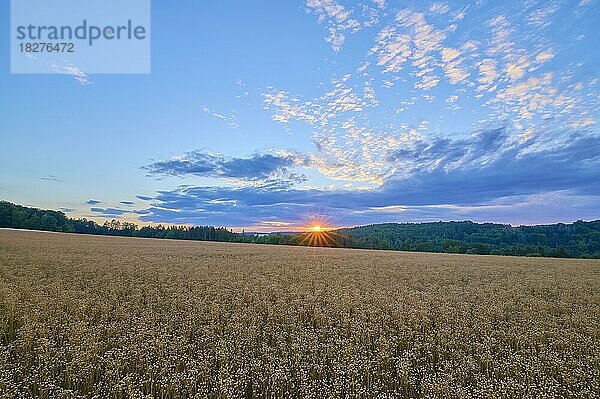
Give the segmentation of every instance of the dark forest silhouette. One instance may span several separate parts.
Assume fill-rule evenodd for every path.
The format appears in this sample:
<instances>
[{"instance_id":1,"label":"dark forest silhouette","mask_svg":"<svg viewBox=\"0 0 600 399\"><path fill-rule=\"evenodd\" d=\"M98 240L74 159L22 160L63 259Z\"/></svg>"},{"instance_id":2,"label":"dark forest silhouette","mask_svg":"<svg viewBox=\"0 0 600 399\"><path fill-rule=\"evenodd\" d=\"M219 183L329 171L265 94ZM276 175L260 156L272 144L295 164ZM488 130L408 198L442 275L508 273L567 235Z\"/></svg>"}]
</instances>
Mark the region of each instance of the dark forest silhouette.
<instances>
[{"instance_id":1,"label":"dark forest silhouette","mask_svg":"<svg viewBox=\"0 0 600 399\"><path fill-rule=\"evenodd\" d=\"M577 221L571 224L561 224L515 227L508 225L488 223L479 224L468 221L454 222L412 223L399 224L395 223L371 225L332 231L305 233L273 233L269 234L237 233L223 227L205 226L139 226L133 223L111 220L102 225L90 220L69 218L62 212L21 206L0 200L0 227L84 234L207 241L314 246L427 252L559 257L570 258L600 258L600 220L591 222Z\"/></svg>"}]
</instances>

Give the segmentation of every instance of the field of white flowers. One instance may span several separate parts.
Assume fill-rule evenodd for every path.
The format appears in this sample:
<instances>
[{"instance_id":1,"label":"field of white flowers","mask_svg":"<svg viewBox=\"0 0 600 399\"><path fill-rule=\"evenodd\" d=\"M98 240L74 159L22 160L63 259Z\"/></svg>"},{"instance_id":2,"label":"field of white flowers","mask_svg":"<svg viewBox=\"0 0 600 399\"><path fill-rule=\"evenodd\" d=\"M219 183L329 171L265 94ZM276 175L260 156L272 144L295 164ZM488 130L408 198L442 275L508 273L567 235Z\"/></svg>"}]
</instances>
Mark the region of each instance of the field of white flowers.
<instances>
[{"instance_id":1,"label":"field of white flowers","mask_svg":"<svg viewBox=\"0 0 600 399\"><path fill-rule=\"evenodd\" d=\"M600 397L600 261L420 254L296 247L226 244L69 235L0 230L0 398L222 398L265 397L333 398L338 397L583 398Z\"/></svg>"}]
</instances>

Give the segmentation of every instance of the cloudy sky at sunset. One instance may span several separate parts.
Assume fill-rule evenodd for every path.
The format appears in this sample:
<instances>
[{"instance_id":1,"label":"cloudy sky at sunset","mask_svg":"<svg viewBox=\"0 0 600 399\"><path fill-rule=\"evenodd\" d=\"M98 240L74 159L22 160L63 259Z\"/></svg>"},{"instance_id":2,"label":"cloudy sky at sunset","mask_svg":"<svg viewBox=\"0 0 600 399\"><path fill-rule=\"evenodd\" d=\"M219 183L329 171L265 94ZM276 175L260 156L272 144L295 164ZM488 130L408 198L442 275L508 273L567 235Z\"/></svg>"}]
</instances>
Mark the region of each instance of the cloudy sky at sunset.
<instances>
[{"instance_id":1,"label":"cloudy sky at sunset","mask_svg":"<svg viewBox=\"0 0 600 399\"><path fill-rule=\"evenodd\" d=\"M146 75L88 74L81 70L67 70L61 75L10 75L10 59L0 57L0 198L21 204L66 211L70 217L119 218L144 223L215 225L260 230L295 230L317 217L334 226L442 220L535 224L600 219L600 53L600 0L439 2L372 0L187 1L152 3L152 72ZM0 54L8 54L8 31L4 30ZM8 2L1 2L0 20L8 21Z\"/></svg>"}]
</instances>

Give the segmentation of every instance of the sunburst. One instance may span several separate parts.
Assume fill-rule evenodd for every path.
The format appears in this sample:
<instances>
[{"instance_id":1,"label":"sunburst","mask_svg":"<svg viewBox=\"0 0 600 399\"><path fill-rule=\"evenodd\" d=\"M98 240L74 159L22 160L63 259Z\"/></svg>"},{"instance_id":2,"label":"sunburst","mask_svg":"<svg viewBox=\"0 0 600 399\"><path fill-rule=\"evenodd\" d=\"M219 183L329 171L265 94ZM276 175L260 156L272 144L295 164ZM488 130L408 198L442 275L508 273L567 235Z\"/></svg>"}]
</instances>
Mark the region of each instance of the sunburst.
<instances>
[{"instance_id":1,"label":"sunburst","mask_svg":"<svg viewBox=\"0 0 600 399\"><path fill-rule=\"evenodd\" d=\"M338 239L340 235L334 231L327 221L322 218L313 217L308 219L300 243L302 245L320 247L333 247L338 246Z\"/></svg>"}]
</instances>

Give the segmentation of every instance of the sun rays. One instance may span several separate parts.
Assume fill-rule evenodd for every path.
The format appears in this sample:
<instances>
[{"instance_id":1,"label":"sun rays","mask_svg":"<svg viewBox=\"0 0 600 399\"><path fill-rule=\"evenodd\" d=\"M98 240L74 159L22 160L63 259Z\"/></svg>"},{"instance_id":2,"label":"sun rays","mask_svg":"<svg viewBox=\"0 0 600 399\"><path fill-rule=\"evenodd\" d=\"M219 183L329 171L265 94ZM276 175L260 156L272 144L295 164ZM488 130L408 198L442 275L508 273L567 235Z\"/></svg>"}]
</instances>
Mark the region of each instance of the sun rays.
<instances>
[{"instance_id":1,"label":"sun rays","mask_svg":"<svg viewBox=\"0 0 600 399\"><path fill-rule=\"evenodd\" d=\"M335 232L333 227L331 227L330 223L322 217L311 217L305 221L304 233L301 238L300 245L319 247L332 247L339 246L339 239L341 236Z\"/></svg>"},{"instance_id":2,"label":"sun rays","mask_svg":"<svg viewBox=\"0 0 600 399\"><path fill-rule=\"evenodd\" d=\"M310 232L304 234L300 242L301 245L311 246L318 247L334 247L338 245L336 238L341 236L333 231L321 230L314 230Z\"/></svg>"}]
</instances>

